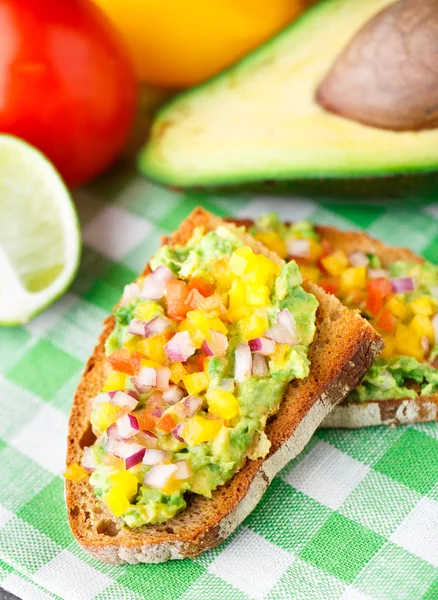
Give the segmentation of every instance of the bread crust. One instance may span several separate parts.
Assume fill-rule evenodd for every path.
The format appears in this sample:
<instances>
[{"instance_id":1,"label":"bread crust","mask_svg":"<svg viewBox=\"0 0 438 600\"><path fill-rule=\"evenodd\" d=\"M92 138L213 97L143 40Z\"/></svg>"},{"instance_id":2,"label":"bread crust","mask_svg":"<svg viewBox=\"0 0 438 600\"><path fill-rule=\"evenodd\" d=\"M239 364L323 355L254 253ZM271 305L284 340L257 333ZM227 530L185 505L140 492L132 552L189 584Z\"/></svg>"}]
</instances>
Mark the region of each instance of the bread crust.
<instances>
[{"instance_id":1,"label":"bread crust","mask_svg":"<svg viewBox=\"0 0 438 600\"><path fill-rule=\"evenodd\" d=\"M354 311L348 310L335 298L306 280L304 287L318 298L317 331L309 350L311 369L308 379L293 381L286 390L279 412L271 418L266 427L266 433L271 442L271 450L265 459L248 460L231 480L213 492L212 500L194 494L189 495L187 508L165 523L133 529L122 527L95 495L87 480L78 482L66 481L66 499L70 524L73 533L84 549L98 559L112 563L162 562L171 559L193 557L223 541L253 509L277 472L304 448L317 426L332 409L357 383L382 348L382 341L372 327ZM97 345L87 364L74 399L69 425L67 464L81 461L83 447L94 441L89 422L89 403L103 386L104 344L114 325L114 319L111 315L106 321ZM179 230L163 242L171 244L186 243L196 226L203 226L208 230L215 229L222 221L198 207L182 224ZM245 236L248 244L279 262L278 256L268 251L250 236Z\"/></svg>"},{"instance_id":2,"label":"bread crust","mask_svg":"<svg viewBox=\"0 0 438 600\"><path fill-rule=\"evenodd\" d=\"M367 426L384 425L394 425L433 421L438 420L438 392L428 396L415 399L403 398L399 399L358 402L350 402L344 401L335 407L322 423L319 428L359 428ZM326 239L335 247L349 254L357 250L378 255L384 268L398 260L414 262L420 264L425 260L407 248L387 245L363 232L353 231L342 231L335 227L322 225L315 225L315 229L321 237ZM250 227L255 223L249 219L232 220L235 224Z\"/></svg>"}]
</instances>

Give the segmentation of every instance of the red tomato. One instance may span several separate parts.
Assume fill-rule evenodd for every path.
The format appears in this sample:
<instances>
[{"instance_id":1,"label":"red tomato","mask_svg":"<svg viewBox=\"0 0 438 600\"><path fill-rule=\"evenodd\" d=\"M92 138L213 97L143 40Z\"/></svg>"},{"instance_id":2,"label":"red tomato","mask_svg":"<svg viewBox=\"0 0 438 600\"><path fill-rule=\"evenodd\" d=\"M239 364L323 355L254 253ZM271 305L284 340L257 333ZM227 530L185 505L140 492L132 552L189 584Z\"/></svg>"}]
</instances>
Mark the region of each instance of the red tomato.
<instances>
[{"instance_id":1,"label":"red tomato","mask_svg":"<svg viewBox=\"0 0 438 600\"><path fill-rule=\"evenodd\" d=\"M324 289L327 293L335 295L339 289L339 283L336 281L328 279L323 279L317 284Z\"/></svg>"},{"instance_id":2,"label":"red tomato","mask_svg":"<svg viewBox=\"0 0 438 600\"><path fill-rule=\"evenodd\" d=\"M135 375L136 369L138 371L139 361L134 358L126 348L121 348L123 349L118 349L111 353L107 358L108 361L113 369L120 372L124 373L128 375Z\"/></svg>"},{"instance_id":3,"label":"red tomato","mask_svg":"<svg viewBox=\"0 0 438 600\"><path fill-rule=\"evenodd\" d=\"M391 283L386 278L378 278L367 283L368 297L366 302L366 306L372 316L376 318L383 306L385 298L391 295L392 291Z\"/></svg>"},{"instance_id":4,"label":"red tomato","mask_svg":"<svg viewBox=\"0 0 438 600\"><path fill-rule=\"evenodd\" d=\"M67 183L72 186L80 184L99 174L112 163L125 144L133 123L137 92L133 69L123 44L103 13L88 0L2 0L0 8L0 131L21 137L43 151L56 166Z\"/></svg>"},{"instance_id":5,"label":"red tomato","mask_svg":"<svg viewBox=\"0 0 438 600\"><path fill-rule=\"evenodd\" d=\"M175 426L176 426L176 422L173 417L169 414L166 414L160 418L157 422L156 424L156 428L166 433L170 433Z\"/></svg>"},{"instance_id":6,"label":"red tomato","mask_svg":"<svg viewBox=\"0 0 438 600\"><path fill-rule=\"evenodd\" d=\"M167 315L172 319L178 321L183 320L190 309L187 303L187 301L190 291L186 283L180 280L175 280L167 281L166 288L166 293Z\"/></svg>"},{"instance_id":7,"label":"red tomato","mask_svg":"<svg viewBox=\"0 0 438 600\"><path fill-rule=\"evenodd\" d=\"M191 277L188 283L188 287L191 289L196 289L205 297L211 296L215 290L214 285L208 282L204 279L199 277Z\"/></svg>"},{"instance_id":8,"label":"red tomato","mask_svg":"<svg viewBox=\"0 0 438 600\"><path fill-rule=\"evenodd\" d=\"M392 333L395 329L396 325L396 320L394 316L389 309L384 309L382 313L376 323L377 327L381 329L386 332Z\"/></svg>"}]
</instances>

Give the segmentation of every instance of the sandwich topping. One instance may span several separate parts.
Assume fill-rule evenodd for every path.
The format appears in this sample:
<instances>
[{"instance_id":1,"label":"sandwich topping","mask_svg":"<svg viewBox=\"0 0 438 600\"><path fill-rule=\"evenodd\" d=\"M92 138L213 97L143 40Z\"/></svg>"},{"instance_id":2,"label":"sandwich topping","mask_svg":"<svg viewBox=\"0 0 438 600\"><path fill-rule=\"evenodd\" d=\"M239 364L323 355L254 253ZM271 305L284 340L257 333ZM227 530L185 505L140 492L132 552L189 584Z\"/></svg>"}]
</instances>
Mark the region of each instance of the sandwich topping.
<instances>
[{"instance_id":1,"label":"sandwich topping","mask_svg":"<svg viewBox=\"0 0 438 600\"><path fill-rule=\"evenodd\" d=\"M360 310L363 315L383 337L385 348L366 374L362 382L347 398L351 401L361 401L406 398L415 399L418 395L427 396L438 391L438 266L426 261L421 264L405 261L397 261L383 268L379 256L358 251L348 255L340 249L333 248L327 240L321 238L311 223L304 221L289 225L282 224L274 213L260 218L252 230L254 236L283 258L289 257L298 263L302 275L336 296L350 308Z\"/></svg>"},{"instance_id":2,"label":"sandwich topping","mask_svg":"<svg viewBox=\"0 0 438 600\"><path fill-rule=\"evenodd\" d=\"M278 411L287 384L292 380L305 378L309 371L308 348L314 337L317 300L301 288L302 277L295 262L280 265L263 255L254 253L229 227L220 227L206 234L200 227L185 246L163 246L151 261L152 272L126 287L121 303L115 311L115 328L106 343L106 377L104 387L91 403L91 425L97 441L84 449L82 465L70 465L65 476L76 481L88 477L97 495L112 513L130 527L166 521L187 505L185 495L189 492L211 497L212 491L229 480L248 458L264 457L269 451L270 443L264 431L268 417Z\"/></svg>"}]
</instances>

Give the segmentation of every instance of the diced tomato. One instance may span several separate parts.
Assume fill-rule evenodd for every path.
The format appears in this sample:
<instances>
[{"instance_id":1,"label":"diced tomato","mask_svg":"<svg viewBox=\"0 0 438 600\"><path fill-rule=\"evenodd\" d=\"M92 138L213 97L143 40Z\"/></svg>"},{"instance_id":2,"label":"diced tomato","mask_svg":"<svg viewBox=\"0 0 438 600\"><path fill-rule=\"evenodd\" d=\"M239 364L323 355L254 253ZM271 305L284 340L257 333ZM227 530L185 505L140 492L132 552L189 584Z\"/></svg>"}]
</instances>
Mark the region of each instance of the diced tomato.
<instances>
[{"instance_id":1,"label":"diced tomato","mask_svg":"<svg viewBox=\"0 0 438 600\"><path fill-rule=\"evenodd\" d=\"M186 303L190 290L186 283L180 280L175 279L167 282L166 287L166 295L167 313L170 318L177 321L181 321L185 318L186 314L190 308Z\"/></svg>"},{"instance_id":2,"label":"diced tomato","mask_svg":"<svg viewBox=\"0 0 438 600\"><path fill-rule=\"evenodd\" d=\"M334 249L332 245L327 239L323 239L320 243L321 243L322 251L320 258L322 258L334 252Z\"/></svg>"},{"instance_id":3,"label":"diced tomato","mask_svg":"<svg viewBox=\"0 0 438 600\"><path fill-rule=\"evenodd\" d=\"M338 282L334 280L324 279L320 281L319 280L318 285L324 289L327 293L335 295L338 292L339 288L339 282Z\"/></svg>"},{"instance_id":4,"label":"diced tomato","mask_svg":"<svg viewBox=\"0 0 438 600\"><path fill-rule=\"evenodd\" d=\"M205 299L203 295L195 288L191 289L186 301L186 304L189 308L189 310L195 310Z\"/></svg>"},{"instance_id":5,"label":"diced tomato","mask_svg":"<svg viewBox=\"0 0 438 600\"><path fill-rule=\"evenodd\" d=\"M158 420L156 424L156 428L166 433L170 433L172 429L176 426L176 422L173 417L169 414L165 414Z\"/></svg>"},{"instance_id":6,"label":"diced tomato","mask_svg":"<svg viewBox=\"0 0 438 600\"><path fill-rule=\"evenodd\" d=\"M205 355L202 353L196 355L196 361L197 371L204 371L205 365Z\"/></svg>"},{"instance_id":7,"label":"diced tomato","mask_svg":"<svg viewBox=\"0 0 438 600\"><path fill-rule=\"evenodd\" d=\"M128 349L124 348L116 350L106 358L114 370L124 373L128 375L135 375L135 366L132 361L132 356Z\"/></svg>"},{"instance_id":8,"label":"diced tomato","mask_svg":"<svg viewBox=\"0 0 438 600\"><path fill-rule=\"evenodd\" d=\"M199 291L204 297L208 297L214 293L215 289L214 285L208 282L204 279L200 277L192 277L187 284L190 289L195 289Z\"/></svg>"},{"instance_id":9,"label":"diced tomato","mask_svg":"<svg viewBox=\"0 0 438 600\"><path fill-rule=\"evenodd\" d=\"M135 412L135 417L136 417L141 431L152 431L155 427L156 422L156 418L151 414L153 409L148 408L144 408Z\"/></svg>"},{"instance_id":10,"label":"diced tomato","mask_svg":"<svg viewBox=\"0 0 438 600\"><path fill-rule=\"evenodd\" d=\"M377 327L387 332L391 333L395 330L397 321L396 319L390 310L386 308L381 314L376 323Z\"/></svg>"},{"instance_id":11,"label":"diced tomato","mask_svg":"<svg viewBox=\"0 0 438 600\"><path fill-rule=\"evenodd\" d=\"M385 299L392 294L392 289L391 284L386 278L378 278L367 283L368 296L366 302L366 306L372 316L377 317L381 310Z\"/></svg>"},{"instance_id":12,"label":"diced tomato","mask_svg":"<svg viewBox=\"0 0 438 600\"><path fill-rule=\"evenodd\" d=\"M156 391L154 391L149 397L147 401L147 408L152 411L158 408L161 408L166 404L162 396L162 392Z\"/></svg>"}]
</instances>

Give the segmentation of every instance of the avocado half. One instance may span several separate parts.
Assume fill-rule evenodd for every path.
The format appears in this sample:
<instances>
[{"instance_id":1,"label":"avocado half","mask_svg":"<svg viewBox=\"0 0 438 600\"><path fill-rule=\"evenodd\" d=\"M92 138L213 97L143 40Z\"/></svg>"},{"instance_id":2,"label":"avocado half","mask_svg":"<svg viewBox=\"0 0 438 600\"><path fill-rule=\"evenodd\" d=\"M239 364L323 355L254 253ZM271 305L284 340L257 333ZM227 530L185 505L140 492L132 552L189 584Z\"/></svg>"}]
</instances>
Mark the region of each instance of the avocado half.
<instances>
[{"instance_id":1,"label":"avocado half","mask_svg":"<svg viewBox=\"0 0 438 600\"><path fill-rule=\"evenodd\" d=\"M315 98L317 88L330 70L336 59L363 25L380 11L393 4L393 0L325 0L309 10L273 39L215 78L178 96L160 110L154 122L150 139L139 155L139 169L149 177L165 184L181 187L241 187L287 191L312 189L312 183L324 181L324 192L362 192L416 188L422 174L438 171L438 129L419 131L392 131L362 124L327 111L318 104ZM402 174L407 175L399 186L394 180ZM384 179L388 179L389 187L381 184ZM436 177L427 179L435 185Z\"/></svg>"}]
</instances>

